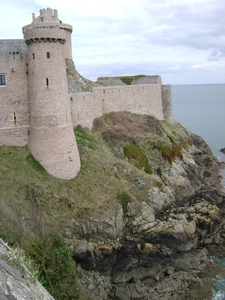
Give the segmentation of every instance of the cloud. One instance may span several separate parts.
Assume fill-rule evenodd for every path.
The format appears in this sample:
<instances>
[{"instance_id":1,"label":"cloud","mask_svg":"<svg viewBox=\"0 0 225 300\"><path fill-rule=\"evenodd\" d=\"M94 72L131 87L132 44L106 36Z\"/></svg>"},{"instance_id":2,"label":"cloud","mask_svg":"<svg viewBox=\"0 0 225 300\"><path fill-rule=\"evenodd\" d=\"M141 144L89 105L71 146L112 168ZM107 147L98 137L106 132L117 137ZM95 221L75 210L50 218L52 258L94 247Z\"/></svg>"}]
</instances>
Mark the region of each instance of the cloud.
<instances>
[{"instance_id":1,"label":"cloud","mask_svg":"<svg viewBox=\"0 0 225 300\"><path fill-rule=\"evenodd\" d=\"M211 79L203 74L201 80L213 80L217 82L224 82L225 76L220 69L225 64L225 25L224 20L225 6L222 0L116 0L112 1L98 0L83 0L79 2L68 0L20 0L1 0L0 29L1 38L22 38L21 27L31 22L31 13L35 12L38 16L39 9L49 7L58 9L59 17L61 21L73 25L73 33L72 38L74 59L78 70L91 80L103 75L147 74L159 74L168 78L185 82L186 78L191 79L190 73L197 74L206 70L212 74ZM200 68L196 66L206 66Z\"/></svg>"}]
</instances>

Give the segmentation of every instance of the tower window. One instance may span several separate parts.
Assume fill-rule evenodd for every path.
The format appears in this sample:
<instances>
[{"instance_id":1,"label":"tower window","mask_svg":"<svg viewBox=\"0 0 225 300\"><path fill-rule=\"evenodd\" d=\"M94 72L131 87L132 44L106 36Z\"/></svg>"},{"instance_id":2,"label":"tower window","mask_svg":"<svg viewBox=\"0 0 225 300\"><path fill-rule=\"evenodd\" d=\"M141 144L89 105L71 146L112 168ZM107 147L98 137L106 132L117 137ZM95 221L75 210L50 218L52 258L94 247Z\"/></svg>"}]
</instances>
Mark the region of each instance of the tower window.
<instances>
[{"instance_id":1,"label":"tower window","mask_svg":"<svg viewBox=\"0 0 225 300\"><path fill-rule=\"evenodd\" d=\"M35 57L35 54L34 53L32 55L34 61Z\"/></svg>"},{"instance_id":2,"label":"tower window","mask_svg":"<svg viewBox=\"0 0 225 300\"><path fill-rule=\"evenodd\" d=\"M14 124L16 127L16 113L14 111Z\"/></svg>"},{"instance_id":3,"label":"tower window","mask_svg":"<svg viewBox=\"0 0 225 300\"><path fill-rule=\"evenodd\" d=\"M49 80L50 79L46 78L46 82L47 88L49 85Z\"/></svg>"},{"instance_id":4,"label":"tower window","mask_svg":"<svg viewBox=\"0 0 225 300\"><path fill-rule=\"evenodd\" d=\"M47 52L47 57L49 60L50 56L50 52Z\"/></svg>"},{"instance_id":5,"label":"tower window","mask_svg":"<svg viewBox=\"0 0 225 300\"><path fill-rule=\"evenodd\" d=\"M6 85L5 76L6 75L0 75L0 86L5 86Z\"/></svg>"}]
</instances>

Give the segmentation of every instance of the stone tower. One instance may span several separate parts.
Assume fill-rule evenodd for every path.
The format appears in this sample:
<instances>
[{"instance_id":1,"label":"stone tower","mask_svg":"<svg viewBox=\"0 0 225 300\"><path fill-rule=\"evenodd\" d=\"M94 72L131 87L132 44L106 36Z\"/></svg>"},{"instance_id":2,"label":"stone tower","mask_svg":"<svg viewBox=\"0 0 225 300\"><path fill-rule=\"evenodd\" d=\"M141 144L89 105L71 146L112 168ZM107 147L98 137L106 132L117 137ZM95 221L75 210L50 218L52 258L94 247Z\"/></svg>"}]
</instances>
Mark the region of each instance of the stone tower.
<instances>
[{"instance_id":1,"label":"stone tower","mask_svg":"<svg viewBox=\"0 0 225 300\"><path fill-rule=\"evenodd\" d=\"M58 178L68 180L74 178L80 170L80 160L71 120L68 92L68 87L66 71L65 59L68 58L72 59L71 42L71 38L72 26L62 23L58 18L57 10L47 9L40 10L40 15L36 18L32 13L32 23L23 28L24 39L28 47L28 68L30 124L28 146L32 154L49 173Z\"/></svg>"}]
</instances>

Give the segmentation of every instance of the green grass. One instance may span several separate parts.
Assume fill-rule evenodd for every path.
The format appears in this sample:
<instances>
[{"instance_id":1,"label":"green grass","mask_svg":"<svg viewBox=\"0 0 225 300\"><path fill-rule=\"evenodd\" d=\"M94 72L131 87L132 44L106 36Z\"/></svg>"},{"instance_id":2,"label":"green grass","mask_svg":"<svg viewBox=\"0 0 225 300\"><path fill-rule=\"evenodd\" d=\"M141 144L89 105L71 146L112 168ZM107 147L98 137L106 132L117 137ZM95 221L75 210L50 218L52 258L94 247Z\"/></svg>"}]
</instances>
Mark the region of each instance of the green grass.
<instances>
[{"instance_id":1,"label":"green grass","mask_svg":"<svg viewBox=\"0 0 225 300\"><path fill-rule=\"evenodd\" d=\"M129 162L133 164L139 169L143 169L146 173L151 174L152 174L152 170L147 158L147 157L141 148L136 143L132 143L131 145L124 147L124 153L127 158L128 158Z\"/></svg>"},{"instance_id":2,"label":"green grass","mask_svg":"<svg viewBox=\"0 0 225 300\"><path fill-rule=\"evenodd\" d=\"M182 149L191 145L184 130L177 123L173 124L143 116L129 114L130 121L123 122L126 114L114 117L116 125L113 135L109 135L107 141L103 140L102 133L113 124L106 115L99 120L103 127L95 126L93 133L78 126L74 129L81 160L81 169L78 175L74 179L67 181L57 179L47 173L33 157L27 147L0 147L0 225L2 237L11 244L18 243L28 250L29 244L33 245L28 253L35 260L38 265L42 264L42 269L36 267L42 274L40 278L45 283L43 268L47 270L49 264L43 258L43 253L48 258L48 247L50 246L52 256L48 259L56 263L58 267L64 264L63 259L70 259L63 244L58 240L51 240L50 232L57 232L61 234L71 229L72 219L81 224L84 219L101 217L108 211L115 213L122 209L125 217L127 213L127 203L134 201L145 201L149 189L156 186L163 191L163 184L159 178L163 176L163 169L162 156L171 162L176 158L182 159ZM134 182L135 178L144 178L146 184L142 189L138 189ZM33 239L39 228L43 228L44 223L44 239ZM113 148L121 149L122 154L120 158L113 155ZM52 281L56 287L59 273L54 272L55 276ZM67 293L69 289L63 274L62 281ZM121 128L127 128L124 134L121 134ZM79 239L79 233L74 233ZM41 262L36 261L41 257ZM58 289L58 295L62 295ZM76 275L72 273L71 278ZM66 271L68 275L71 271ZM51 288L51 284L46 282ZM67 299L77 299L72 297Z\"/></svg>"},{"instance_id":3,"label":"green grass","mask_svg":"<svg viewBox=\"0 0 225 300\"><path fill-rule=\"evenodd\" d=\"M47 172L46 171L36 159L30 154L26 157L26 161L30 164L30 166L33 168L37 171L41 173L42 174L48 175L47 174Z\"/></svg>"},{"instance_id":4,"label":"green grass","mask_svg":"<svg viewBox=\"0 0 225 300\"><path fill-rule=\"evenodd\" d=\"M29 246L26 250L26 255L31 258L34 264L39 271L38 274L38 279L49 292L56 300L71 299L79 299L79 288L77 282L76 272L75 268L75 264L72 258L69 248L61 238L55 234L45 234L44 236L42 235L37 238L32 240Z\"/></svg>"},{"instance_id":5,"label":"green grass","mask_svg":"<svg viewBox=\"0 0 225 300\"><path fill-rule=\"evenodd\" d=\"M38 210L42 212L42 217L49 227L59 228L62 232L71 226L71 221L75 216L78 220L86 216L97 216L109 208L117 210L119 206L117 196L128 191L133 199L145 199L147 190L155 185L154 175L162 176L163 170L161 160L161 155L166 159L171 162L176 158L182 159L182 147L188 147L190 143L184 130L179 125L155 120L140 127L138 122L146 117L128 114L131 122L124 123L125 127L137 122L137 126L130 131L126 131L124 135L117 135L109 138L109 142L104 142L101 133L102 128L95 127L93 134L79 126L74 130L81 159L81 169L77 177L69 181L59 180L48 174L32 156L27 147L0 147L0 212L4 218L1 217L1 228L4 228L4 235L9 237L11 243L21 238L21 229L33 230L33 213L31 203L35 203ZM134 184L134 178L143 178L143 169L146 173L146 187L139 191ZM122 158L114 156L112 151L114 147L122 149ZM111 126L104 115L104 131L106 126ZM120 116L117 128L121 133L119 126L122 116ZM131 175L127 176L127 170L131 170ZM139 130L143 127L144 131ZM159 134L155 133L156 129Z\"/></svg>"},{"instance_id":6,"label":"green grass","mask_svg":"<svg viewBox=\"0 0 225 300\"><path fill-rule=\"evenodd\" d=\"M170 164L177 158L181 160L183 159L183 156L181 152L182 150L182 146L177 142L173 140L172 141L170 144L160 143L156 144L155 147L157 150L161 152L163 158L167 159Z\"/></svg>"},{"instance_id":7,"label":"green grass","mask_svg":"<svg viewBox=\"0 0 225 300\"><path fill-rule=\"evenodd\" d=\"M94 137L94 135L89 132L81 127L79 124L74 130L75 135L78 147L86 147L93 150L98 150L100 149L102 145L100 140Z\"/></svg>"},{"instance_id":8,"label":"green grass","mask_svg":"<svg viewBox=\"0 0 225 300\"><path fill-rule=\"evenodd\" d=\"M125 218L127 215L127 206L128 202L132 202L131 197L126 193L128 192L123 192L117 195L117 199L121 205L123 210L123 214Z\"/></svg>"},{"instance_id":9,"label":"green grass","mask_svg":"<svg viewBox=\"0 0 225 300\"><path fill-rule=\"evenodd\" d=\"M129 85L131 84L133 80L143 77L146 77L146 75L136 75L132 76L121 76L120 78L125 84Z\"/></svg>"}]
</instances>

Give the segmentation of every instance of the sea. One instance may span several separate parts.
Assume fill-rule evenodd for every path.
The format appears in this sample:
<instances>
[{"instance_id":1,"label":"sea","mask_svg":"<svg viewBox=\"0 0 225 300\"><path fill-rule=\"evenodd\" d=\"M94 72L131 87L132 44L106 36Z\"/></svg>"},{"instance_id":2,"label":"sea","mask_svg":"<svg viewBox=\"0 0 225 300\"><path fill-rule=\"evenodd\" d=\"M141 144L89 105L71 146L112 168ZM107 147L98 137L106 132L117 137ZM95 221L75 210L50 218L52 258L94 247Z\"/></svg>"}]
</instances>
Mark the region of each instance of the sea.
<instances>
[{"instance_id":1,"label":"sea","mask_svg":"<svg viewBox=\"0 0 225 300\"><path fill-rule=\"evenodd\" d=\"M188 130L201 136L210 147L213 153L219 161L225 161L225 154L220 151L223 148L225 148L225 84L206 84L184 85L172 85L172 96L173 118ZM212 300L225 300L225 277L218 276L213 280L216 286ZM225 268L225 258L213 258L214 262L219 264ZM225 168L221 170L222 182L225 187Z\"/></svg>"}]
</instances>

